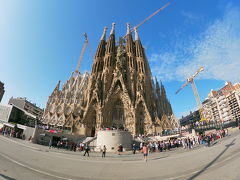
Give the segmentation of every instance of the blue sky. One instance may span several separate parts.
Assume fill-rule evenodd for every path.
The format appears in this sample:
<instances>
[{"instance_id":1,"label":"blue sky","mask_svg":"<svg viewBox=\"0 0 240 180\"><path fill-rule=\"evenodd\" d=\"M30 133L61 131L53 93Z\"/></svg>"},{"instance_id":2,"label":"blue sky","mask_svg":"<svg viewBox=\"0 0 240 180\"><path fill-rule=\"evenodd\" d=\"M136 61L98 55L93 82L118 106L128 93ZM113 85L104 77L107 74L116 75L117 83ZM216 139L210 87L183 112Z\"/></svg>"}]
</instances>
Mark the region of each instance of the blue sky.
<instances>
[{"instance_id":1,"label":"blue sky","mask_svg":"<svg viewBox=\"0 0 240 180\"><path fill-rule=\"evenodd\" d=\"M81 72L90 71L93 59L92 58L105 25L108 29L109 34L112 22L116 22L116 36L123 36L126 32L126 22L134 26L169 1L165 0L157 0L145 1L133 0L129 1L125 0L118 1L106 0L72 0L68 1L48 0L34 1L20 0L0 0L0 81L4 81L6 91L2 103L7 103L10 97L26 97L41 107L45 107L48 97L56 85L58 80L65 82L75 68L83 43L83 33L87 32L89 38L91 51L87 48L80 70ZM138 29L139 34L146 51L153 75L163 82L174 111L177 117L184 115L197 106L190 86L187 87L176 96L175 92L185 80L187 76L191 74L200 66L204 66L205 70L195 79L202 100L204 100L211 89L217 89L223 86L225 81L240 82L240 76L240 20L240 0L203 0L199 1L185 0L173 0L170 6L147 22Z\"/></svg>"}]
</instances>

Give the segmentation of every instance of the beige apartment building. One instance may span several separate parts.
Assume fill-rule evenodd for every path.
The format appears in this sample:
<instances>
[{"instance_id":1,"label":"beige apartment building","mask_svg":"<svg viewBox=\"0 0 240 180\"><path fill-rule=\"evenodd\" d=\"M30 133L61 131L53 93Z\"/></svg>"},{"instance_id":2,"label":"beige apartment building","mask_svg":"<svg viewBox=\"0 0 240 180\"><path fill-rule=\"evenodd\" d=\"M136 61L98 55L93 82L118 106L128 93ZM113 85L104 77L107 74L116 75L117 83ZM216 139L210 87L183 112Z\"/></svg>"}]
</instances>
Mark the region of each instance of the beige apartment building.
<instances>
[{"instance_id":1,"label":"beige apartment building","mask_svg":"<svg viewBox=\"0 0 240 180\"><path fill-rule=\"evenodd\" d=\"M212 90L209 94L205 101L202 103L203 107L203 114L206 119L210 122L222 122L239 121L240 119L240 83L233 84L230 82L226 82L225 86L221 88L222 89L216 91Z\"/></svg>"}]
</instances>

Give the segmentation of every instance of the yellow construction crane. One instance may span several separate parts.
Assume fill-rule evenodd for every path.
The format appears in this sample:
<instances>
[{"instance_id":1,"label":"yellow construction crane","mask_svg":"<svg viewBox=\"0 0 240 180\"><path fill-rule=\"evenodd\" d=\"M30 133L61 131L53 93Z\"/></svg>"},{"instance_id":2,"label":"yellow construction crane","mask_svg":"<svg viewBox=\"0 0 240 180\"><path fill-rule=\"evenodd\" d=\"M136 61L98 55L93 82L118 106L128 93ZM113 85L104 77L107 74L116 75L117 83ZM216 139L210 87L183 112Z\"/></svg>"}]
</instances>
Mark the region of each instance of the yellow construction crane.
<instances>
[{"instance_id":1,"label":"yellow construction crane","mask_svg":"<svg viewBox=\"0 0 240 180\"><path fill-rule=\"evenodd\" d=\"M134 27L131 31L132 32L136 29L138 28L147 21L157 14L161 11L163 10L170 5L172 0L170 0L170 1L156 11L150 15L137 25L135 26ZM122 37L125 38L126 38L126 34L125 36Z\"/></svg>"},{"instance_id":2,"label":"yellow construction crane","mask_svg":"<svg viewBox=\"0 0 240 180\"><path fill-rule=\"evenodd\" d=\"M79 73L80 66L83 58L84 53L86 49L87 45L89 45L88 42L88 37L86 33L84 33L85 41L84 40L84 45L81 51L80 56L78 60L77 67L76 65L75 73Z\"/></svg>"},{"instance_id":3,"label":"yellow construction crane","mask_svg":"<svg viewBox=\"0 0 240 180\"><path fill-rule=\"evenodd\" d=\"M202 110L202 104L200 100L200 98L196 85L194 81L194 79L200 72L204 70L203 66L202 68L201 66L193 75L187 78L187 82L182 85L176 92L176 94L178 93L185 87L190 83L191 83L192 87L196 102L198 107L201 120L199 121L203 121L206 120L203 115Z\"/></svg>"}]
</instances>

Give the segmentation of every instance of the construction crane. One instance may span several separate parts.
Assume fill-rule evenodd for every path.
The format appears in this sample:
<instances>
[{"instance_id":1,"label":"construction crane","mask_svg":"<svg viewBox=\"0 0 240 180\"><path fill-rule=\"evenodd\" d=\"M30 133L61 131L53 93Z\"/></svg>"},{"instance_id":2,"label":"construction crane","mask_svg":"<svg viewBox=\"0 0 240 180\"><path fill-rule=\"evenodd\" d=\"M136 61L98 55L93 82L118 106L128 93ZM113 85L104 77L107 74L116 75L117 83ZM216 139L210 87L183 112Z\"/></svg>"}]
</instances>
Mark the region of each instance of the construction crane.
<instances>
[{"instance_id":1,"label":"construction crane","mask_svg":"<svg viewBox=\"0 0 240 180\"><path fill-rule=\"evenodd\" d=\"M200 98L196 85L194 81L194 79L200 72L204 70L203 66L202 68L201 66L193 75L187 78L187 82L182 85L176 92L176 94L178 93L185 87L190 83L191 83L193 91L197 105L199 110L200 118L201 118L200 121L202 121L206 120L203 115L202 110L202 105L200 99Z\"/></svg>"},{"instance_id":2,"label":"construction crane","mask_svg":"<svg viewBox=\"0 0 240 180\"><path fill-rule=\"evenodd\" d=\"M161 11L163 10L170 5L172 0L170 1L156 11L152 14L146 18L141 22L137 25L135 26L134 27L131 31L132 32L136 29L138 28L147 21L157 14ZM125 36L127 35L123 36L123 38L127 37Z\"/></svg>"},{"instance_id":3,"label":"construction crane","mask_svg":"<svg viewBox=\"0 0 240 180\"><path fill-rule=\"evenodd\" d=\"M80 54L80 55L75 71L75 73L79 73L80 66L83 58L84 53L86 49L87 45L90 46L88 42L88 38L86 33L84 33L84 35L85 39L83 48ZM172 0L170 1L163 6L152 14L145 19L132 29L131 32L132 32L136 29L138 28L147 21L157 14L161 11L163 10L170 5ZM124 38L127 36L122 37Z\"/></svg>"},{"instance_id":4,"label":"construction crane","mask_svg":"<svg viewBox=\"0 0 240 180\"><path fill-rule=\"evenodd\" d=\"M86 49L87 45L90 46L88 42L88 38L86 33L84 33L85 41L84 40L84 45L80 54L80 55L76 68L74 73L77 74L79 73L80 66L83 58L84 53ZM172 0L170 1L163 6L152 14L145 19L132 29L131 32L132 32L136 29L138 28L147 21L157 14L161 11L165 9L165 8L169 6ZM127 36L122 37L124 38Z\"/></svg>"},{"instance_id":5,"label":"construction crane","mask_svg":"<svg viewBox=\"0 0 240 180\"><path fill-rule=\"evenodd\" d=\"M86 33L84 33L85 41L84 40L84 45L81 51L78 61L75 71L76 74L79 73L80 66L85 52L87 45L89 45L88 41L88 37Z\"/></svg>"}]
</instances>

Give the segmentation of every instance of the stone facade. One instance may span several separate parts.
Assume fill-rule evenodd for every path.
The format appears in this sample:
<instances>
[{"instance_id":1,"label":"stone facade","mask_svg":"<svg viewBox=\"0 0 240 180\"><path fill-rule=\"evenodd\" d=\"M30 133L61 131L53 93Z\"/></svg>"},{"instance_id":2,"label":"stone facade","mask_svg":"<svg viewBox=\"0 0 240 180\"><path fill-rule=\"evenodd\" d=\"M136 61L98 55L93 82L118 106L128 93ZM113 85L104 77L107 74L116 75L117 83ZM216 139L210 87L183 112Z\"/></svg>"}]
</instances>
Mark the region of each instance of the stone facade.
<instances>
[{"instance_id":1,"label":"stone facade","mask_svg":"<svg viewBox=\"0 0 240 180\"><path fill-rule=\"evenodd\" d=\"M62 90L59 90L60 82L57 86L49 98L44 114L43 123L61 127L69 127L73 133L82 133L88 136L94 136L97 131L105 127L127 128L133 135L144 134L153 134L161 132L164 129L173 129L179 126L178 120L173 115L171 106L167 98L164 86L157 81L154 83L148 62L141 41L135 28L135 40L133 40L129 23L127 27L127 34L122 38L120 37L117 46L115 42L115 23L113 23L109 38L106 42L106 34L107 28L105 28L97 49L95 55L91 73L90 75L86 74L83 75L74 73L63 87Z\"/></svg>"}]
</instances>

